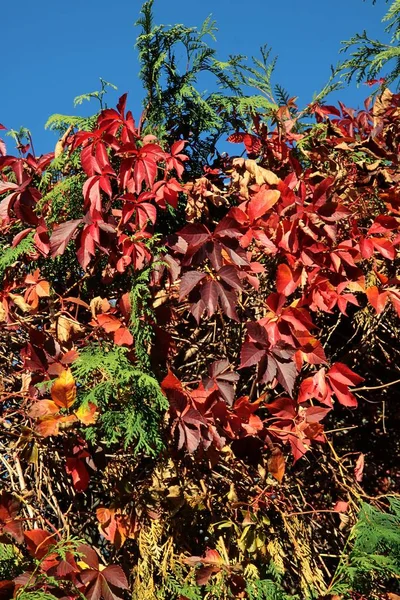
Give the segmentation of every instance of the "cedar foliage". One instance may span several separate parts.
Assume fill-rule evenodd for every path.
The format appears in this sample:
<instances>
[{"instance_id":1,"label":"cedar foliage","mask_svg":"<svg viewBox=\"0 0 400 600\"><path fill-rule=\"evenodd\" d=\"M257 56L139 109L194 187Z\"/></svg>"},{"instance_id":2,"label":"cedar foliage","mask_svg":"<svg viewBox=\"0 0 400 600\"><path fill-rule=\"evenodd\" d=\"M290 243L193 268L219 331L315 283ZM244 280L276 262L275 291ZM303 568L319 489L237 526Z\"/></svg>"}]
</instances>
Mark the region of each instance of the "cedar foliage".
<instances>
[{"instance_id":1,"label":"cedar foliage","mask_svg":"<svg viewBox=\"0 0 400 600\"><path fill-rule=\"evenodd\" d=\"M398 263L399 234L399 97L386 88L359 111L321 104L332 83L301 111L287 92L271 81L275 63L265 48L250 67L241 56L222 63L204 39L215 31L210 20L199 30L179 25L168 28L153 24L151 0L143 5L138 43L145 97L144 114L136 125L123 94L115 110L106 105L107 82L101 81L101 90L80 96L76 101L98 100L99 110L91 119L55 115L47 125L61 133L55 152L37 158L28 130L14 132L20 156L8 156L0 143L0 271L1 432L0 559L1 595L27 600L139 598L143 600L224 600L230 598L269 600L381 598L399 591L399 500L396 392L400 301ZM213 75L221 89L205 98L198 90L198 77L204 70ZM214 144L226 134L241 157L219 156ZM178 42L188 50L188 67L181 72L175 53ZM250 86L263 92L252 96L244 93Z\"/></svg>"},{"instance_id":2,"label":"cedar foliage","mask_svg":"<svg viewBox=\"0 0 400 600\"><path fill-rule=\"evenodd\" d=\"M385 25L385 33L391 36L389 44L382 41L370 38L365 30L361 33L358 33L348 40L343 42L341 52L345 53L349 52L350 57L339 65L337 72L341 73L347 83L351 82L353 77L359 85L367 80L374 81L381 75L381 83L387 86L396 85L398 90L400 82L400 0L394 0L382 20Z\"/></svg>"}]
</instances>

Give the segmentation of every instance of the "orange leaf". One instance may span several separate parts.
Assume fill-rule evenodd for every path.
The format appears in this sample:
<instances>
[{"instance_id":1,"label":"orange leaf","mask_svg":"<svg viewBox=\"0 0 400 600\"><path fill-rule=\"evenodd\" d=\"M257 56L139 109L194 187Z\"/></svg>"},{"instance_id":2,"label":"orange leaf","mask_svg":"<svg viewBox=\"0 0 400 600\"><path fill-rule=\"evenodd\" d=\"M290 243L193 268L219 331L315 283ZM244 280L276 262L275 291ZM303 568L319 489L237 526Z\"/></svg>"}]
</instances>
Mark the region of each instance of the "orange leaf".
<instances>
[{"instance_id":1,"label":"orange leaf","mask_svg":"<svg viewBox=\"0 0 400 600\"><path fill-rule=\"evenodd\" d=\"M113 517L114 511L114 510L110 511L109 509L102 507L100 507L96 509L96 514L98 521L102 524L108 523Z\"/></svg>"},{"instance_id":2,"label":"orange leaf","mask_svg":"<svg viewBox=\"0 0 400 600\"><path fill-rule=\"evenodd\" d=\"M281 483L285 472L285 460L283 455L280 449L276 448L272 451L272 456L268 460L268 469L272 476L276 479Z\"/></svg>"},{"instance_id":3,"label":"orange leaf","mask_svg":"<svg viewBox=\"0 0 400 600\"><path fill-rule=\"evenodd\" d=\"M49 282L45 280L40 280L36 286L36 292L39 297L48 297L50 294L50 287Z\"/></svg>"},{"instance_id":4,"label":"orange leaf","mask_svg":"<svg viewBox=\"0 0 400 600\"><path fill-rule=\"evenodd\" d=\"M65 369L55 381L51 389L51 394L52 398L56 404L60 407L67 408L71 406L74 402L76 398L76 387L75 382L70 369Z\"/></svg>"},{"instance_id":5,"label":"orange leaf","mask_svg":"<svg viewBox=\"0 0 400 600\"><path fill-rule=\"evenodd\" d=\"M94 403L90 403L86 406L82 406L77 410L75 414L79 421L86 425L90 425L95 423L98 415L97 411L97 407Z\"/></svg>"},{"instance_id":6,"label":"orange leaf","mask_svg":"<svg viewBox=\"0 0 400 600\"><path fill-rule=\"evenodd\" d=\"M107 333L114 332L119 329L122 325L121 321L115 317L111 315L107 314L98 314L97 319L99 324Z\"/></svg>"},{"instance_id":7,"label":"orange leaf","mask_svg":"<svg viewBox=\"0 0 400 600\"><path fill-rule=\"evenodd\" d=\"M38 422L35 428L35 432L39 435L43 437L47 437L60 434L59 433L60 416L54 416L50 415L45 417Z\"/></svg>"},{"instance_id":8,"label":"orange leaf","mask_svg":"<svg viewBox=\"0 0 400 600\"><path fill-rule=\"evenodd\" d=\"M116 345L123 346L123 345L130 346L132 345L134 340L133 339L132 335L128 328L121 326L114 334L114 342Z\"/></svg>"},{"instance_id":9,"label":"orange leaf","mask_svg":"<svg viewBox=\"0 0 400 600\"><path fill-rule=\"evenodd\" d=\"M41 400L35 402L31 407L28 413L29 416L33 418L39 418L55 414L59 412L59 406L55 405L57 404L51 400Z\"/></svg>"}]
</instances>

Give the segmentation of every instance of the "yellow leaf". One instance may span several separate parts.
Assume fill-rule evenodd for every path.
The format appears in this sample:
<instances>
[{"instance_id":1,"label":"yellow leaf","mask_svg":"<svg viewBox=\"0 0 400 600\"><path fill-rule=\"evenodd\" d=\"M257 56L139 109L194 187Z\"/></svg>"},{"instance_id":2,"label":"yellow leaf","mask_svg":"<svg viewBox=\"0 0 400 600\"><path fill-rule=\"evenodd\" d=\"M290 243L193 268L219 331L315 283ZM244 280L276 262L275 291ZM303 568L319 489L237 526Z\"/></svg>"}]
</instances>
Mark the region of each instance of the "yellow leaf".
<instances>
[{"instance_id":1,"label":"yellow leaf","mask_svg":"<svg viewBox=\"0 0 400 600\"><path fill-rule=\"evenodd\" d=\"M65 369L55 381L51 389L51 395L53 400L59 407L68 408L73 404L76 398L76 387L75 382L70 369Z\"/></svg>"},{"instance_id":2,"label":"yellow leaf","mask_svg":"<svg viewBox=\"0 0 400 600\"><path fill-rule=\"evenodd\" d=\"M81 405L75 414L79 421L86 425L90 425L95 423L97 419L98 415L97 408L93 403L89 403L89 404L85 406Z\"/></svg>"}]
</instances>

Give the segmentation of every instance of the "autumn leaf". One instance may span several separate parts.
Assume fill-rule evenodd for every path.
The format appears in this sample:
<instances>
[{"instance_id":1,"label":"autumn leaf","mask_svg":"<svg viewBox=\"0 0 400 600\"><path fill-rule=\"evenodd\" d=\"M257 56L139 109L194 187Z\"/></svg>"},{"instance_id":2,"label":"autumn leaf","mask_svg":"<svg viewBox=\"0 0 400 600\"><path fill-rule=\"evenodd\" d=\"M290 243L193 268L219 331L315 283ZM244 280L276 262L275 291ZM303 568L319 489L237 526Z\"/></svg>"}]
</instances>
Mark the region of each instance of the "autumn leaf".
<instances>
[{"instance_id":1,"label":"autumn leaf","mask_svg":"<svg viewBox=\"0 0 400 600\"><path fill-rule=\"evenodd\" d=\"M98 417L97 406L91 402L86 405L81 405L75 414L79 421L85 425L90 425L95 423Z\"/></svg>"},{"instance_id":2,"label":"autumn leaf","mask_svg":"<svg viewBox=\"0 0 400 600\"><path fill-rule=\"evenodd\" d=\"M70 369L65 369L61 374L55 381L52 386L51 390L51 394L52 398L56 405L62 408L68 408L75 402L76 396L76 385L72 374Z\"/></svg>"},{"instance_id":3,"label":"autumn leaf","mask_svg":"<svg viewBox=\"0 0 400 600\"><path fill-rule=\"evenodd\" d=\"M57 337L60 342L69 342L72 338L77 337L83 333L84 329L80 323L61 314L57 321Z\"/></svg>"},{"instance_id":4,"label":"autumn leaf","mask_svg":"<svg viewBox=\"0 0 400 600\"><path fill-rule=\"evenodd\" d=\"M285 460L283 454L279 448L275 448L272 450L272 454L269 458L267 462L268 470L275 479L281 484L285 471Z\"/></svg>"}]
</instances>

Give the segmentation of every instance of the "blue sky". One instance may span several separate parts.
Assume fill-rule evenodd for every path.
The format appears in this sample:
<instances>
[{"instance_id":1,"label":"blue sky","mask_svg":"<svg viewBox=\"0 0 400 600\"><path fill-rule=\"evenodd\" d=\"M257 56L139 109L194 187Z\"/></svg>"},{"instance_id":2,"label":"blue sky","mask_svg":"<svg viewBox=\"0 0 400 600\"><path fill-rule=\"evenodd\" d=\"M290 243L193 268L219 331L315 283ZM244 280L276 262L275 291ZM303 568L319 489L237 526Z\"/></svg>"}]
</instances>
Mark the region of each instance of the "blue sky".
<instances>
[{"instance_id":1,"label":"blue sky","mask_svg":"<svg viewBox=\"0 0 400 600\"><path fill-rule=\"evenodd\" d=\"M1 10L0 33L3 55L0 100L0 122L9 128L27 127L32 131L37 154L53 150L56 134L44 130L44 125L50 114L91 114L90 105L73 109L73 98L79 94L99 89L99 76L115 84L119 90L107 99L110 106L124 91L129 93L129 104L138 119L140 114L142 94L138 73L138 62L134 44L137 32L134 27L142 2L138 0L41 0L16 0L4 3ZM381 20L387 6L383 0L372 6L372 0L338 0L331 2L324 0L254 0L246 2L242 0L155 0L155 23L199 25L211 12L218 25L217 42L218 57L223 61L230 54L255 55L262 44L268 43L279 58L274 80L284 86L304 106L328 79L331 64L337 63L340 41L366 28L371 37L384 38ZM370 89L353 85L339 93L341 99L350 106L360 106Z\"/></svg>"}]
</instances>

